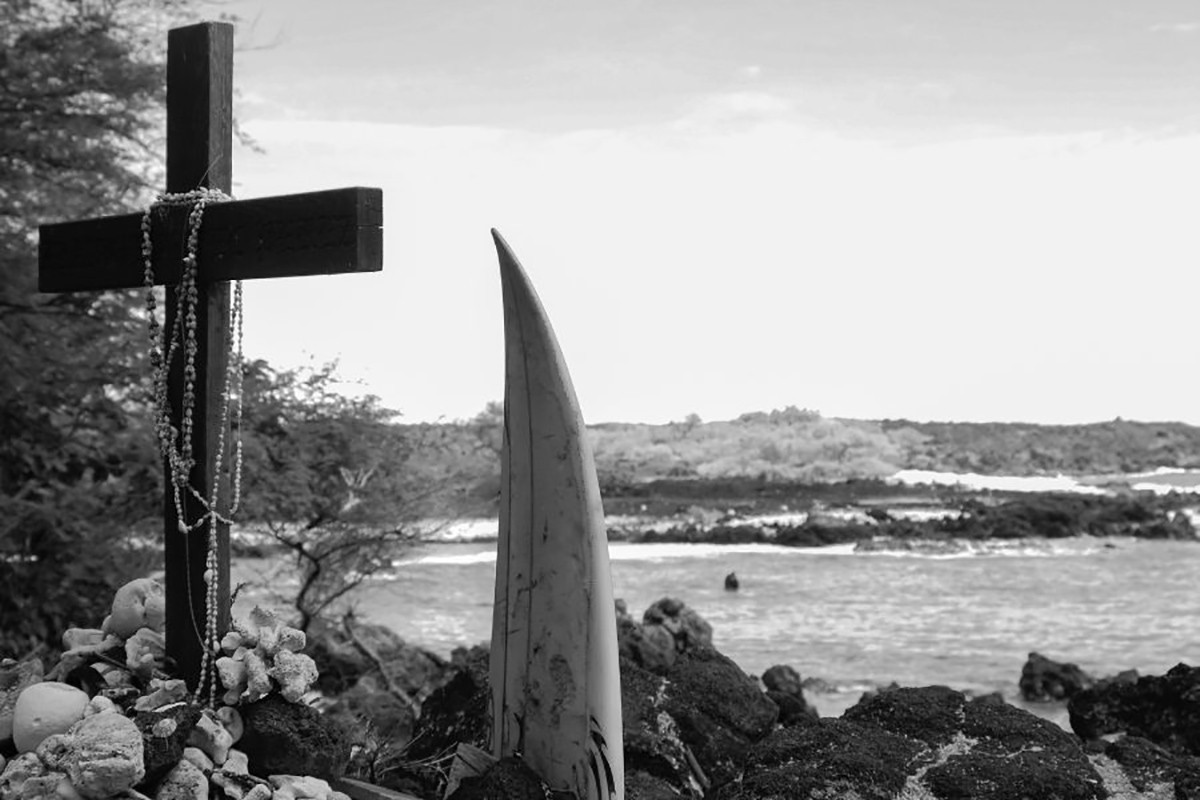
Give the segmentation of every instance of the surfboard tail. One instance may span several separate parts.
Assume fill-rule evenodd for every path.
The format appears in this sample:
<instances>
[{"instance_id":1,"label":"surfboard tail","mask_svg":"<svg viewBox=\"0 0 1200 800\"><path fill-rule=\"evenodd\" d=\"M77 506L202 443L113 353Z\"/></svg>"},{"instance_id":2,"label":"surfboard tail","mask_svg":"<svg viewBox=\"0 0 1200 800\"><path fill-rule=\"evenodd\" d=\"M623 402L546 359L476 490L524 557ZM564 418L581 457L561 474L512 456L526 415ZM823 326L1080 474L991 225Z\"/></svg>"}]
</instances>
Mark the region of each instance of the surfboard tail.
<instances>
[{"instance_id":1,"label":"surfboard tail","mask_svg":"<svg viewBox=\"0 0 1200 800\"><path fill-rule=\"evenodd\" d=\"M581 798L624 798L623 748L616 624L604 518L591 447L568 370L545 310L519 261L497 231L492 230L501 268L506 350L505 414L500 515L490 674L493 710L493 753L497 758L518 754L553 788L573 791Z\"/></svg>"}]
</instances>

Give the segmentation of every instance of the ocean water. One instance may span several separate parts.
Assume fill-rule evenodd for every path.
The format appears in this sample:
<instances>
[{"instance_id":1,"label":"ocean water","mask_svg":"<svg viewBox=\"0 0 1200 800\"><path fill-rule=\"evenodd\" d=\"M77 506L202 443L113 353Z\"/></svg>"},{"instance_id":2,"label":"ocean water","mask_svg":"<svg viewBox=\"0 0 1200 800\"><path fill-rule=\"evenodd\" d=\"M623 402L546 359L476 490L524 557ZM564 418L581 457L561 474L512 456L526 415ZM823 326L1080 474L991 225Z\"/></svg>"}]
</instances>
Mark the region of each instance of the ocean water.
<instances>
[{"instance_id":1,"label":"ocean water","mask_svg":"<svg viewBox=\"0 0 1200 800\"><path fill-rule=\"evenodd\" d=\"M807 692L822 715L837 716L867 689L895 681L907 686L942 684L973 693L999 692L1015 703L1021 669L1030 651L1077 664L1098 678L1134 667L1144 674L1160 674L1179 662L1200 663L1200 543L1083 539L1017 542L949 555L861 554L847 546L807 549L763 545L611 544L610 551L615 596L624 599L635 618L660 597L683 599L713 626L714 645L752 675L778 663L792 666L805 678L822 678L832 690ZM486 642L490 636L494 571L494 542L423 544L398 561L391 576L363 587L354 599L362 616L392 627L409 641L446 656L455 646ZM1064 708L1034 705L1031 710L1064 723ZM741 580L739 592L724 591L723 577L733 570Z\"/></svg>"},{"instance_id":2,"label":"ocean water","mask_svg":"<svg viewBox=\"0 0 1200 800\"><path fill-rule=\"evenodd\" d=\"M1132 668L1143 674L1160 674L1178 663L1200 664L1200 543L1084 539L981 543L950 553L855 553L852 546L810 549L766 545L610 544L614 591L636 618L660 597L679 598L700 613L713 627L715 645L752 675L778 663L794 667L804 678L820 678L829 688L805 693L823 715L838 716L867 690L894 682L909 686L942 684L973 693L1001 692L1008 700L1066 726L1063 705L1023 704L1016 686L1029 651L1075 663L1098 678ZM407 640L447 657L454 647L485 642L490 638L495 550L493 519L435 526L437 535L459 541L434 541L412 549L385 579L372 581L350 598L362 616L393 628ZM1094 492L1114 476L1017 478L909 471L893 477L904 483L943 483L981 489ZM282 565L243 560L235 564L234 582L249 581L234 610L243 615L255 604L276 605L266 586L287 588L291 579ZM1200 493L1200 471L1162 469L1125 477L1136 489ZM725 592L722 581L728 572L737 572L741 591ZM1200 525L1200 508L1187 509Z\"/></svg>"}]
</instances>

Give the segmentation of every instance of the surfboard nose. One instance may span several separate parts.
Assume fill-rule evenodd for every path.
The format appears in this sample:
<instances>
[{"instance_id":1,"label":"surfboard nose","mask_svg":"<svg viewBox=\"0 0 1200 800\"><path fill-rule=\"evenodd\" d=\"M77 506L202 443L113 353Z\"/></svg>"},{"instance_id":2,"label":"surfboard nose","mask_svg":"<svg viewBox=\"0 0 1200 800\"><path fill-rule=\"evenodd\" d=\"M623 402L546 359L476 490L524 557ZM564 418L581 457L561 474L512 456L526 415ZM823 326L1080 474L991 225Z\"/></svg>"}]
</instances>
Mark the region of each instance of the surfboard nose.
<instances>
[{"instance_id":1,"label":"surfboard nose","mask_svg":"<svg viewBox=\"0 0 1200 800\"><path fill-rule=\"evenodd\" d=\"M491 232L496 246L501 277L506 331L510 337L513 333L510 329L518 316L530 325L545 316L544 308L523 267L513 251L499 231L493 228Z\"/></svg>"},{"instance_id":2,"label":"surfboard nose","mask_svg":"<svg viewBox=\"0 0 1200 800\"><path fill-rule=\"evenodd\" d=\"M552 362L563 365L554 375L560 375L573 405L578 405L558 342L539 296L521 263L499 231L493 228L491 232L496 246L501 278L504 326L506 349L506 383L511 391L514 382L519 383L525 379L530 363Z\"/></svg>"},{"instance_id":3,"label":"surfboard nose","mask_svg":"<svg viewBox=\"0 0 1200 800\"><path fill-rule=\"evenodd\" d=\"M521 264L507 242L497 229L492 228L491 232L497 252L502 281L507 289L507 284L518 280L532 291L532 288Z\"/></svg>"}]
</instances>

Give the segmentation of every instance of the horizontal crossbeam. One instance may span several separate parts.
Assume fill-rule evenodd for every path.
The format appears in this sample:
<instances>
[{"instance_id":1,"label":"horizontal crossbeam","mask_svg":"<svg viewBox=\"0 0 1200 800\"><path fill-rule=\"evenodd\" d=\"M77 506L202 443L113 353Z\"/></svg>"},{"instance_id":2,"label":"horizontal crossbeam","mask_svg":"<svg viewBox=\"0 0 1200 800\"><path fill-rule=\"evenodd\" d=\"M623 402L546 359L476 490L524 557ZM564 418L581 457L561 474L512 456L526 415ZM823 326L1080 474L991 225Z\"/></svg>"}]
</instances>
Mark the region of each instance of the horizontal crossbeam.
<instances>
[{"instance_id":1,"label":"horizontal crossbeam","mask_svg":"<svg viewBox=\"0 0 1200 800\"><path fill-rule=\"evenodd\" d=\"M382 190L356 187L207 205L198 242L202 282L376 271L382 270ZM144 285L141 230L142 214L132 214L45 225L39 227L39 289L44 292L84 291L140 287ZM153 265L157 284L178 284L186 245L187 208L182 206L158 207L152 215Z\"/></svg>"}]
</instances>

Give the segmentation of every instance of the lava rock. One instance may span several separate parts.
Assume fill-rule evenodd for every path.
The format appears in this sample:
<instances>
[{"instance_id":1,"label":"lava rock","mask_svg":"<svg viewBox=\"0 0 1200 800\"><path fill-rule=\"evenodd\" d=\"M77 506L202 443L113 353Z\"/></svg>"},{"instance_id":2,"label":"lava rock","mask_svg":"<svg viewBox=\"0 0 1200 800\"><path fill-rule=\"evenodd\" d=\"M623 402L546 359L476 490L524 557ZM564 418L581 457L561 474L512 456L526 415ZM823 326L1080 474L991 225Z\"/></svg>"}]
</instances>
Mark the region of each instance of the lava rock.
<instances>
[{"instance_id":1,"label":"lava rock","mask_svg":"<svg viewBox=\"0 0 1200 800\"><path fill-rule=\"evenodd\" d=\"M668 781L648 773L640 771L630 771L627 766L626 774L625 793L626 800L677 800L681 798L701 798L703 795L683 791Z\"/></svg>"},{"instance_id":2,"label":"lava rock","mask_svg":"<svg viewBox=\"0 0 1200 800\"><path fill-rule=\"evenodd\" d=\"M487 651L482 649L460 657L461 668L457 670L447 683L435 691L426 700L407 753L411 760L422 760L452 750L461 742L486 749L490 747L491 719Z\"/></svg>"},{"instance_id":3,"label":"lava rock","mask_svg":"<svg viewBox=\"0 0 1200 800\"><path fill-rule=\"evenodd\" d=\"M773 732L754 747L747 761L742 778L721 790L716 796L721 800L758 800L809 797L858 797L862 800L892 800L907 783L910 763L926 748L919 742L866 725L835 719L823 719L807 725L797 725Z\"/></svg>"},{"instance_id":4,"label":"lava rock","mask_svg":"<svg viewBox=\"0 0 1200 800\"><path fill-rule=\"evenodd\" d=\"M705 789L689 764L689 749L680 737L678 725L665 710L668 679L650 672L623 658L621 664L623 735L627 798L644 797L682 797L700 799Z\"/></svg>"},{"instance_id":5,"label":"lava rock","mask_svg":"<svg viewBox=\"0 0 1200 800\"><path fill-rule=\"evenodd\" d=\"M644 612L642 623L636 623L622 612L624 605L618 606L618 640L621 654L640 666L659 674L665 674L675 662L679 654L691 648L712 646L712 626L697 612L679 600L667 597L655 602Z\"/></svg>"},{"instance_id":6,"label":"lava rock","mask_svg":"<svg viewBox=\"0 0 1200 800\"><path fill-rule=\"evenodd\" d=\"M523 761L513 756L498 761L482 775L464 778L457 789L446 800L545 800L553 795L550 790L541 780Z\"/></svg>"},{"instance_id":7,"label":"lava rock","mask_svg":"<svg viewBox=\"0 0 1200 800\"><path fill-rule=\"evenodd\" d=\"M751 745L768 734L774 726L778 716L778 707L762 693L757 684L730 659L711 647L697 647L683 652L668 674L663 707L678 726L681 740L686 744L711 786L718 787L736 777Z\"/></svg>"},{"instance_id":8,"label":"lava rock","mask_svg":"<svg viewBox=\"0 0 1200 800\"><path fill-rule=\"evenodd\" d=\"M439 759L455 750L460 743L469 744L484 750L490 749L491 725L491 707L488 677L488 649L481 647L469 649L457 648L452 655L452 677L425 700L411 740L401 756L391 762L378 778L381 785L425 797L441 797L445 789L446 775L438 766Z\"/></svg>"},{"instance_id":9,"label":"lava rock","mask_svg":"<svg viewBox=\"0 0 1200 800\"><path fill-rule=\"evenodd\" d=\"M1200 758L1175 755L1149 740L1136 736L1126 736L1105 746L1102 756L1092 758L1098 769L1102 769L1103 759L1109 759L1119 765L1130 784L1136 790L1148 796L1163 795L1200 800L1200 795L1188 787L1200 788Z\"/></svg>"},{"instance_id":10,"label":"lava rock","mask_svg":"<svg viewBox=\"0 0 1200 800\"><path fill-rule=\"evenodd\" d=\"M775 665L768 668L760 678L768 691L774 691L786 694L802 695L803 683L799 674L794 668L786 665Z\"/></svg>"},{"instance_id":11,"label":"lava rock","mask_svg":"<svg viewBox=\"0 0 1200 800\"><path fill-rule=\"evenodd\" d=\"M238 747L248 756L250 772L256 775L290 774L315 776L326 779L340 777L350 756L349 738L346 732L311 707L287 701L274 692L259 701L241 706L245 731Z\"/></svg>"},{"instance_id":12,"label":"lava rock","mask_svg":"<svg viewBox=\"0 0 1200 800\"><path fill-rule=\"evenodd\" d=\"M785 726L795 725L807 720L819 719L819 712L805 701L803 697L798 697L794 695L775 691L766 691L765 696L778 706L778 724Z\"/></svg>"},{"instance_id":13,"label":"lava rock","mask_svg":"<svg viewBox=\"0 0 1200 800\"><path fill-rule=\"evenodd\" d=\"M767 690L766 694L780 708L779 719L780 724L789 725L803 717L814 719L819 717L818 711L806 701L803 690L803 683L799 674L794 668L784 665L773 665L762 674L762 681Z\"/></svg>"},{"instance_id":14,"label":"lava rock","mask_svg":"<svg viewBox=\"0 0 1200 800\"><path fill-rule=\"evenodd\" d=\"M626 630L626 638L623 644L623 652L645 668L658 673L664 673L674 664L678 653L675 640L671 632L661 625L639 626Z\"/></svg>"},{"instance_id":15,"label":"lava rock","mask_svg":"<svg viewBox=\"0 0 1200 800\"><path fill-rule=\"evenodd\" d=\"M200 709L188 703L179 703L154 710L137 712L134 721L142 736L146 784L154 784L167 775L181 759L189 738L201 715Z\"/></svg>"},{"instance_id":16,"label":"lava rock","mask_svg":"<svg viewBox=\"0 0 1200 800\"><path fill-rule=\"evenodd\" d=\"M1091 740L1107 734L1122 733L1147 739L1174 753L1200 756L1200 668L1179 664L1162 676L1142 676L1135 682L1114 682L1083 691L1071 698L1068 707L1071 727L1082 739Z\"/></svg>"},{"instance_id":17,"label":"lava rock","mask_svg":"<svg viewBox=\"0 0 1200 800\"><path fill-rule=\"evenodd\" d=\"M1056 701L1067 700L1079 692L1092 687L1096 682L1094 678L1075 664L1056 662L1036 652L1031 652L1022 670L1019 686L1023 698L1030 701Z\"/></svg>"},{"instance_id":18,"label":"lava rock","mask_svg":"<svg viewBox=\"0 0 1200 800\"><path fill-rule=\"evenodd\" d=\"M1027 798L1058 798L1062 800L1099 800L1113 795L1074 737L1047 721L1009 705L969 700L963 694L945 687L900 688L885 692L848 710L841 719L820 719L777 730L751 747L742 777L728 784L717 796L722 800L798 797L856 797L865 800L892 800L897 797L940 798L946 800L1023 800Z\"/></svg>"}]
</instances>

